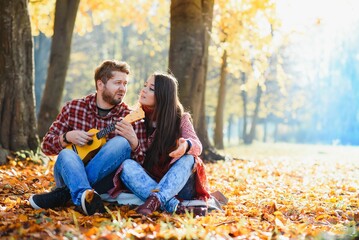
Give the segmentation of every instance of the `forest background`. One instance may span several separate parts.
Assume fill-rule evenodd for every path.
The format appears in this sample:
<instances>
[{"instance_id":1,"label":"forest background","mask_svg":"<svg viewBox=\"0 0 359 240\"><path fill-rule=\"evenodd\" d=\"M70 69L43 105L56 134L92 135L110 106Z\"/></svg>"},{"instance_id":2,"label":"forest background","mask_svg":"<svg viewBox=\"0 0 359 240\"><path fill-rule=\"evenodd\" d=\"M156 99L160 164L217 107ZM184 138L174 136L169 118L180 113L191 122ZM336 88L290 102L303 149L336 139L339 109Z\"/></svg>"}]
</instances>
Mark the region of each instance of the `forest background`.
<instances>
[{"instance_id":1,"label":"forest background","mask_svg":"<svg viewBox=\"0 0 359 240\"><path fill-rule=\"evenodd\" d=\"M237 1L218 0L212 4L213 12L205 29L208 35L207 43L199 47L208 48L208 61L206 56L200 61L205 67L204 82L194 85L195 79L183 79L182 72L173 62L180 62L185 54L175 56L181 51L180 44L174 44L175 40L184 38L180 31L173 31L176 22L183 22L184 16L171 17L171 2L165 0L133 2L129 1L107 2L96 0L76 1L78 5L73 4L72 17L74 36L69 28L65 30L67 45L51 44L54 32L56 37L55 14L56 0L29 1L29 10L34 46L35 111L38 116L37 122L40 139L47 130L62 105L68 100L81 97L93 91L93 70L103 59L115 59L127 61L133 68L133 80L129 86L126 102L133 106L143 83L153 71L172 71L179 78L181 99L186 107L194 116L196 129L202 141L219 149L240 144L250 144L254 141L275 142L315 143L351 145L359 145L358 50L357 46L359 22L353 11L355 1L319 1L311 2L255 0ZM62 52L69 52L68 62L63 62L57 57ZM196 47L198 37L194 37L185 43ZM2 147L18 150L6 141L2 141ZM196 64L185 59L182 69L187 68L186 63ZM72 22L68 17L64 24ZM205 132L197 126L205 126ZM187 88L195 88L191 93ZM44 91L47 97L42 98ZM205 124L197 124L203 120ZM63 75L59 80L57 75Z\"/></svg>"},{"instance_id":2,"label":"forest background","mask_svg":"<svg viewBox=\"0 0 359 240\"><path fill-rule=\"evenodd\" d=\"M359 21L356 12L358 5L355 0L276 0L156 0L152 1L48 0L0 1L0 162L8 163L0 167L0 236L12 238L101 238L238 238L267 239L271 238L292 239L335 239L335 235L345 235L341 239L350 239L358 236L359 209L358 148L359 139L358 60ZM206 161L210 191L222 191L230 199L221 211L214 211L201 218L186 215L174 216L163 213L144 219L137 216L126 206L110 206L106 214L89 217L78 213L73 206L52 210L33 210L28 201L30 194L48 191L54 186L52 169L54 163L38 153L38 136L43 135L63 104L70 99L81 97L94 91L93 69L104 59L117 59L129 62L133 71L133 80L130 84L126 102L134 106L138 93L148 75L157 70L170 70L179 80L181 100L193 116L195 128L204 146L205 161L216 157L216 162ZM242 160L232 161L216 154L215 148L226 150ZM313 145L279 143L308 143ZM15 154L8 157L8 150Z\"/></svg>"},{"instance_id":3,"label":"forest background","mask_svg":"<svg viewBox=\"0 0 359 240\"><path fill-rule=\"evenodd\" d=\"M299 9L295 2L279 3L268 1L216 1L215 5L210 45L205 106L209 137L218 148L256 141L272 142L285 141L302 143L348 144L359 145L359 101L358 60L359 20L354 18L343 19L346 15L351 16L352 9L349 1L343 1L339 9L329 0L325 9L323 5L312 3ZM93 80L93 69L104 59L117 59L127 61L132 67L134 74L125 100L131 105L136 103L137 95L148 75L157 70L167 71L170 29L169 1L153 1L129 2L123 1L122 6L115 7L113 3L88 0L80 3L71 50L71 55L62 102L77 98L94 91ZM30 6L34 39L36 103L40 103L46 79L50 52L55 0L30 2ZM36 112L40 110L40 104L36 104ZM292 13L292 20L287 18Z\"/></svg>"},{"instance_id":4,"label":"forest background","mask_svg":"<svg viewBox=\"0 0 359 240\"><path fill-rule=\"evenodd\" d=\"M286 23L282 20L275 3L268 1L217 1L214 11L206 92L206 113L209 135L217 147L221 145L215 137L215 130L223 132L224 142L229 145L235 145L244 141L250 142L254 139L261 141L285 141L305 143L348 144L359 145L359 109L358 58L359 22L337 22L337 26L330 25L334 15L323 15L323 9L318 9L317 15L300 17L306 19L300 29L284 29ZM93 92L93 69L104 59L117 59L129 62L134 72L133 83L130 84L126 100L129 104L135 104L140 89L150 73L157 70L167 71L168 62L169 42L169 1L150 1L140 4L131 5L122 10L107 5L81 2L76 23L69 67L62 102ZM49 1L47 5L33 6L32 18L40 18L36 11L45 11L38 25L34 26L35 56L35 78L36 102L40 103L46 77L52 32L51 21L46 11L53 15L54 1ZM343 17L346 10L350 16L350 5L336 10L338 16ZM248 134L251 124L255 125L255 135L248 139ZM223 118L222 129L215 128L219 124L217 118ZM218 110L219 99L223 99L222 111ZM221 80L221 70L225 67L226 76ZM248 118L248 126L244 127L245 118ZM40 104L35 109L39 111Z\"/></svg>"}]
</instances>

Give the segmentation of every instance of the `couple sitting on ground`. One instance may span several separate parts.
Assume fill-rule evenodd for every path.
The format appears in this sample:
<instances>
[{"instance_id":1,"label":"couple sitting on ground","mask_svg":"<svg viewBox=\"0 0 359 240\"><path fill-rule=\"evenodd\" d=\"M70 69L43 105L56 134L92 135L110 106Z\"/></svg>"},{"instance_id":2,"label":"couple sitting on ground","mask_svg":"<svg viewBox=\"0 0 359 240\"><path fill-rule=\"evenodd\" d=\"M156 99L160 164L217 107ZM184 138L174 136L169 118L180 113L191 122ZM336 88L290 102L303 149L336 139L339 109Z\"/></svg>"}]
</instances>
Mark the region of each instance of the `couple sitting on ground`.
<instances>
[{"instance_id":1,"label":"couple sitting on ground","mask_svg":"<svg viewBox=\"0 0 359 240\"><path fill-rule=\"evenodd\" d=\"M149 215L158 210L179 214L187 211L197 215L206 215L207 207L200 206L186 207L180 201L195 199L207 200L210 196L207 189L207 181L202 160L198 157L201 153L202 146L195 132L190 119L190 114L185 112L178 98L177 81L172 75L161 73L154 73L147 80L140 93L138 101L145 113L144 119L131 123L122 119L131 112L129 108L123 101L127 90L127 85L130 80L130 68L127 63L107 60L96 68L94 78L97 92L80 99L70 101L63 108L43 139L42 146L43 152L48 155L58 155L54 168L54 175L56 187L52 192L32 195L29 200L32 207L36 209L43 208L54 208L66 205L69 199L87 215L91 215L97 212L106 212L100 194L107 193L114 198L125 191L130 191L145 202L136 209L137 213L144 215ZM87 164L80 157L70 146L85 146L93 141L94 133L90 129L103 129L114 123L114 130L107 135L107 141Z\"/></svg>"}]
</instances>

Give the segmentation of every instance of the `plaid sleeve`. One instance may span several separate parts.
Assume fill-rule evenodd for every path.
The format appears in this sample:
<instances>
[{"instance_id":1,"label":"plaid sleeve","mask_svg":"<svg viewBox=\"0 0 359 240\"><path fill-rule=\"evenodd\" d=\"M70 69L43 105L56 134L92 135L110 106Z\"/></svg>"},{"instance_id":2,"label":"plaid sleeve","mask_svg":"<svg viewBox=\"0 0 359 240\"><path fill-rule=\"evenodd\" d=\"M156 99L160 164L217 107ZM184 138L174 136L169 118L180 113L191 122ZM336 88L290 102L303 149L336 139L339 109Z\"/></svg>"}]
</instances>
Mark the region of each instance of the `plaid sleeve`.
<instances>
[{"instance_id":1,"label":"plaid sleeve","mask_svg":"<svg viewBox=\"0 0 359 240\"><path fill-rule=\"evenodd\" d=\"M192 123L190 118L190 114L186 113L185 113L182 118L181 121L181 125L182 137L185 139L190 141L191 142L191 146L188 152L187 153L195 156L199 156L202 152L202 145L195 131Z\"/></svg>"},{"instance_id":2,"label":"plaid sleeve","mask_svg":"<svg viewBox=\"0 0 359 240\"><path fill-rule=\"evenodd\" d=\"M63 148L60 141L60 135L68 131L68 126L67 121L69 118L69 113L70 109L69 104L66 104L62 109L56 119L50 127L49 130L44 137L42 142L42 146L41 147L44 154L49 155L57 155Z\"/></svg>"},{"instance_id":3,"label":"plaid sleeve","mask_svg":"<svg viewBox=\"0 0 359 240\"><path fill-rule=\"evenodd\" d=\"M139 121L137 121L134 126L134 129L136 133L139 143L138 147L134 150L133 150L131 154L131 158L142 164L145 158L145 153L147 149L147 141L145 125L143 120Z\"/></svg>"}]
</instances>

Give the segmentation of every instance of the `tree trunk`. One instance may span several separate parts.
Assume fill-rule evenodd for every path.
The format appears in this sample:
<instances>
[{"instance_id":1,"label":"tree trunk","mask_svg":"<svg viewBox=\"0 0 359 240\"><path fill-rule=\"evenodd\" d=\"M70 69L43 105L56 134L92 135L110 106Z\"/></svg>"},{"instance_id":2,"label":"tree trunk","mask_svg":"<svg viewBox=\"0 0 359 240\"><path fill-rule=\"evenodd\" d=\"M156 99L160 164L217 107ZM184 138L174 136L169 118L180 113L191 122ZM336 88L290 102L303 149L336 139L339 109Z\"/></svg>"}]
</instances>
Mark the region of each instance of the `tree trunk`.
<instances>
[{"instance_id":1,"label":"tree trunk","mask_svg":"<svg viewBox=\"0 0 359 240\"><path fill-rule=\"evenodd\" d=\"M275 124L273 135L274 142L277 142L278 140L278 125L279 125L276 121Z\"/></svg>"},{"instance_id":2,"label":"tree trunk","mask_svg":"<svg viewBox=\"0 0 359 240\"><path fill-rule=\"evenodd\" d=\"M251 132L247 133L247 121L249 116L248 115L247 107L248 101L248 95L246 90L242 90L241 93L243 104L243 113L244 111L243 120L243 140L245 144L250 144L254 141L256 127L258 116L262 91L260 86L258 83L257 87L257 91L255 101L255 109L253 113L250 131ZM241 80L242 80L242 84L246 84L246 78L245 73L242 73Z\"/></svg>"},{"instance_id":3,"label":"tree trunk","mask_svg":"<svg viewBox=\"0 0 359 240\"><path fill-rule=\"evenodd\" d=\"M231 142L232 134L233 118L233 114L230 114L228 121L227 132L227 142L229 143Z\"/></svg>"},{"instance_id":4,"label":"tree trunk","mask_svg":"<svg viewBox=\"0 0 359 240\"><path fill-rule=\"evenodd\" d=\"M227 65L227 52L225 49L222 56L222 63L220 73L220 80L218 96L217 101L217 105L215 119L215 126L214 141L215 147L219 149L223 149L224 147L223 141L224 135L223 137L224 119L225 100L226 98L226 87Z\"/></svg>"},{"instance_id":5,"label":"tree trunk","mask_svg":"<svg viewBox=\"0 0 359 240\"><path fill-rule=\"evenodd\" d=\"M247 140L247 120L248 116L247 109L248 96L247 91L248 90L245 89L241 90L241 94L243 106L243 132L242 130L243 140L245 144ZM241 74L241 80L243 85L247 84L246 83L246 75L243 71Z\"/></svg>"},{"instance_id":6,"label":"tree trunk","mask_svg":"<svg viewBox=\"0 0 359 240\"><path fill-rule=\"evenodd\" d=\"M252 119L251 127L249 135L247 137L246 141L247 144L251 144L253 141L255 137L255 132L257 124L259 110L261 101L260 102L262 94L262 90L259 84L257 86L257 92L255 102L255 109L253 114Z\"/></svg>"},{"instance_id":7,"label":"tree trunk","mask_svg":"<svg viewBox=\"0 0 359 240\"><path fill-rule=\"evenodd\" d=\"M51 38L46 37L42 32L38 36L34 37L34 55L35 77L35 88L36 112L38 113L40 109L40 104L44 87L46 80L50 52L51 44Z\"/></svg>"},{"instance_id":8,"label":"tree trunk","mask_svg":"<svg viewBox=\"0 0 359 240\"><path fill-rule=\"evenodd\" d=\"M243 122L242 122L244 118L244 117L241 118L239 117L237 122L238 132L237 131L238 135L238 140L240 143L243 138L243 128L240 127L243 126Z\"/></svg>"},{"instance_id":9,"label":"tree trunk","mask_svg":"<svg viewBox=\"0 0 359 240\"><path fill-rule=\"evenodd\" d=\"M217 154L211 145L208 137L207 126L205 119L205 92L208 58L209 35L211 31L214 0L172 0L170 9L171 17L170 49L169 50L169 69L179 81L179 95L184 107L192 113L194 127L203 145L204 150L202 157L206 159L223 159L223 157Z\"/></svg>"},{"instance_id":10,"label":"tree trunk","mask_svg":"<svg viewBox=\"0 0 359 240\"><path fill-rule=\"evenodd\" d=\"M128 47L130 44L131 25L127 26L125 26L121 27L122 31L122 45L121 49L122 57L123 61L128 61L130 57L130 53Z\"/></svg>"},{"instance_id":11,"label":"tree trunk","mask_svg":"<svg viewBox=\"0 0 359 240\"><path fill-rule=\"evenodd\" d=\"M39 128L38 131L40 137L43 137L59 112L65 81L67 71L70 57L72 36L77 12L79 3L80 0L57 0L55 13L54 32L51 48L50 60L47 78L40 109L38 123Z\"/></svg>"},{"instance_id":12,"label":"tree trunk","mask_svg":"<svg viewBox=\"0 0 359 240\"><path fill-rule=\"evenodd\" d=\"M266 143L267 141L268 127L267 119L265 119L263 124L264 132L262 141Z\"/></svg>"},{"instance_id":13,"label":"tree trunk","mask_svg":"<svg viewBox=\"0 0 359 240\"><path fill-rule=\"evenodd\" d=\"M5 149L16 151L24 149L36 150L38 146L38 142L36 134L36 119L35 114L34 91L33 60L33 45L31 33L30 21L28 13L28 0L17 1L0 1L0 75L0 152L5 152Z\"/></svg>"}]
</instances>

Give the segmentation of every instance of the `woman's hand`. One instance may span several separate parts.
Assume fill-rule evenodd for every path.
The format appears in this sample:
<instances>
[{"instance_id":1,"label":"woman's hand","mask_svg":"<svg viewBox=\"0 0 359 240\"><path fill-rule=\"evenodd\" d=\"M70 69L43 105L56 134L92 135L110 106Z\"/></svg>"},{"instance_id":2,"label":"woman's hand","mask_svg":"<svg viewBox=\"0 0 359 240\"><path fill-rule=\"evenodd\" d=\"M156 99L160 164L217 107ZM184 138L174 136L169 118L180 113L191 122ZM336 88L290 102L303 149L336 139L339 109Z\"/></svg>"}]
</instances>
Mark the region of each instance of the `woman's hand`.
<instances>
[{"instance_id":1,"label":"woman's hand","mask_svg":"<svg viewBox=\"0 0 359 240\"><path fill-rule=\"evenodd\" d=\"M128 122L124 120L117 122L115 126L115 133L127 139L129 142L132 149L133 150L135 150L137 147L139 143L137 136L134 130L132 125Z\"/></svg>"},{"instance_id":2,"label":"woman's hand","mask_svg":"<svg viewBox=\"0 0 359 240\"><path fill-rule=\"evenodd\" d=\"M168 155L173 158L178 158L182 156L186 153L188 146L188 145L187 141L183 138L179 138L178 142L178 146L176 150L173 151Z\"/></svg>"}]
</instances>

